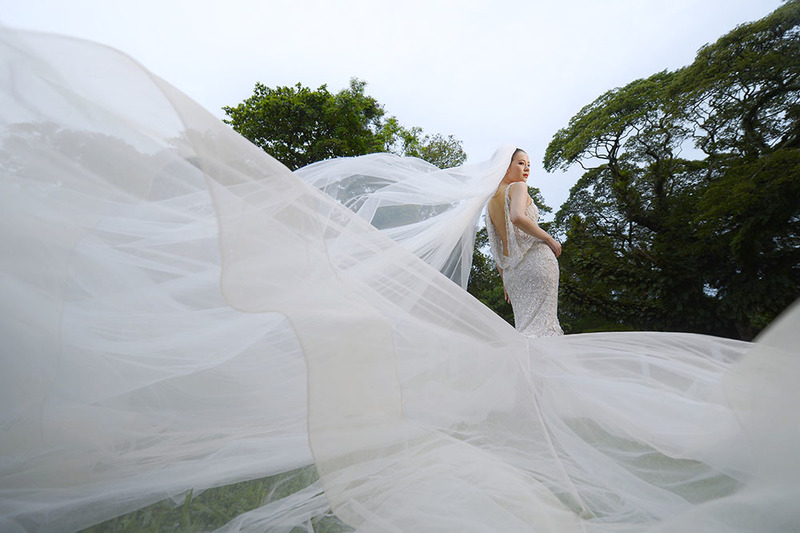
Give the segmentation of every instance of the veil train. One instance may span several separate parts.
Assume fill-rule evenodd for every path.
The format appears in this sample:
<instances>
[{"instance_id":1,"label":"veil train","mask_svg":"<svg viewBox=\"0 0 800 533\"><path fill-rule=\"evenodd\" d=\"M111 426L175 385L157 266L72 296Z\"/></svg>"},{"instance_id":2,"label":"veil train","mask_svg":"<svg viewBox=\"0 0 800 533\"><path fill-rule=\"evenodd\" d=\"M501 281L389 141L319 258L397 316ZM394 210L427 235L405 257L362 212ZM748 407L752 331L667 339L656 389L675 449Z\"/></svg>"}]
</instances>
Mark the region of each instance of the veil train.
<instances>
[{"instance_id":1,"label":"veil train","mask_svg":"<svg viewBox=\"0 0 800 533\"><path fill-rule=\"evenodd\" d=\"M353 531L749 532L798 530L800 426L792 407L800 403L797 305L753 343L682 333L603 333L528 340L464 291L478 216L506 167L511 151L502 147L491 161L441 171L419 160L383 154L322 162L292 173L173 87L114 49L70 38L4 29L1 36L0 153L2 352L0 359L0 528L4 531L75 531L163 499L249 479L293 473L263 506L233 519L226 530L312 531L314 522L332 512ZM320 475L292 485L311 467Z\"/></svg>"}]
</instances>

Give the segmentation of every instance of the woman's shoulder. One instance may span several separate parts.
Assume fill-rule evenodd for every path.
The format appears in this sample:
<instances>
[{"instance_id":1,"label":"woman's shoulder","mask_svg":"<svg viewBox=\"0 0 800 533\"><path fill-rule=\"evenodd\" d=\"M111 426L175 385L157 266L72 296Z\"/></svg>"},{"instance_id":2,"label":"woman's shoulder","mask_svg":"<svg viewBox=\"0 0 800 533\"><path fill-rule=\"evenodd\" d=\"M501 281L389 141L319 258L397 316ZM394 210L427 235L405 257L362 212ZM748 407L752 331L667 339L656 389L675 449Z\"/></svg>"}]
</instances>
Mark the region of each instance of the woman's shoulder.
<instances>
[{"instance_id":1,"label":"woman's shoulder","mask_svg":"<svg viewBox=\"0 0 800 533\"><path fill-rule=\"evenodd\" d=\"M527 183L520 181L511 183L508 187L508 195L515 194L527 194L528 189L527 188Z\"/></svg>"},{"instance_id":2,"label":"woman's shoulder","mask_svg":"<svg viewBox=\"0 0 800 533\"><path fill-rule=\"evenodd\" d=\"M528 191L527 183L523 182L514 182L508 186L507 196L511 202L516 198L525 198L526 202L526 205L530 205L532 201Z\"/></svg>"}]
</instances>

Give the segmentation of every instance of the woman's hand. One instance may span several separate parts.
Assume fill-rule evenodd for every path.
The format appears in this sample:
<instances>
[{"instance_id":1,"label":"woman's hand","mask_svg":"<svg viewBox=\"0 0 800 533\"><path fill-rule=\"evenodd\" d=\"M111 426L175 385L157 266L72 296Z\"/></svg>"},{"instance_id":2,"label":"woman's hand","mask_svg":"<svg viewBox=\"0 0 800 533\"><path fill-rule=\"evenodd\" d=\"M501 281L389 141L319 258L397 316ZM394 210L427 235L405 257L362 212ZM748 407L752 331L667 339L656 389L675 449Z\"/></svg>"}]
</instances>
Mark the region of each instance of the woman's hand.
<instances>
[{"instance_id":1,"label":"woman's hand","mask_svg":"<svg viewBox=\"0 0 800 533\"><path fill-rule=\"evenodd\" d=\"M562 247L560 243L554 239L551 238L547 243L557 258L561 255L562 249Z\"/></svg>"},{"instance_id":2,"label":"woman's hand","mask_svg":"<svg viewBox=\"0 0 800 533\"><path fill-rule=\"evenodd\" d=\"M505 287L505 285L503 285L505 301L510 304L511 303L510 298L507 291Z\"/></svg>"}]
</instances>

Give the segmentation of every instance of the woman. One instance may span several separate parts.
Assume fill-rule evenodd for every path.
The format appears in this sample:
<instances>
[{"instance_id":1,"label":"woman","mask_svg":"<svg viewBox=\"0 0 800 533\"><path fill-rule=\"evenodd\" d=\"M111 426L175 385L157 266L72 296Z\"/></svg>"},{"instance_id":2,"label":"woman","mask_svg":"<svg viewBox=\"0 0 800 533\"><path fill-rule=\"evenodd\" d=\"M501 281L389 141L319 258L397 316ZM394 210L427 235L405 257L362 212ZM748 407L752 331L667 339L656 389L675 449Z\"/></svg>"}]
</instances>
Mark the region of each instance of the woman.
<instances>
[{"instance_id":1,"label":"woman","mask_svg":"<svg viewBox=\"0 0 800 533\"><path fill-rule=\"evenodd\" d=\"M512 305L517 331L528 337L539 337L563 335L557 316L557 303L559 272L556 258L561 254L561 245L546 232L538 226L538 210L527 191L526 183L530 170L530 162L527 154L521 149L516 149L508 169L487 206L487 229L493 254L502 278L507 299Z\"/></svg>"}]
</instances>

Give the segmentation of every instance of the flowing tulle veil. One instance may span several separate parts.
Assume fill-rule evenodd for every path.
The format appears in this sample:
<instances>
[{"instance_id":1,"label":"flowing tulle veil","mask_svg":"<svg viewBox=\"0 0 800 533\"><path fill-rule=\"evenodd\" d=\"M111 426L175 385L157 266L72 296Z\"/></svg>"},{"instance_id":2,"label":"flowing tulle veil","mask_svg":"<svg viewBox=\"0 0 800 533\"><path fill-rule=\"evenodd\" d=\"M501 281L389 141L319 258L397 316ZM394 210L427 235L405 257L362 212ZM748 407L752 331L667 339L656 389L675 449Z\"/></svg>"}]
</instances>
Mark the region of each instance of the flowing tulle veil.
<instances>
[{"instance_id":1,"label":"flowing tulle veil","mask_svg":"<svg viewBox=\"0 0 800 533\"><path fill-rule=\"evenodd\" d=\"M614 333L527 340L464 291L478 216L505 171L513 147L502 148L490 162L441 171L419 160L383 154L318 163L292 173L165 82L115 50L73 39L3 30L0 123L2 290L0 530L73 531L165 498L243 480L314 468L320 477L292 487L228 524L227 530L312 531L314 519L332 512L355 531L786 531L796 527L799 427L791 409L798 399L797 310L786 316L756 344L681 333Z\"/></svg>"}]
</instances>

